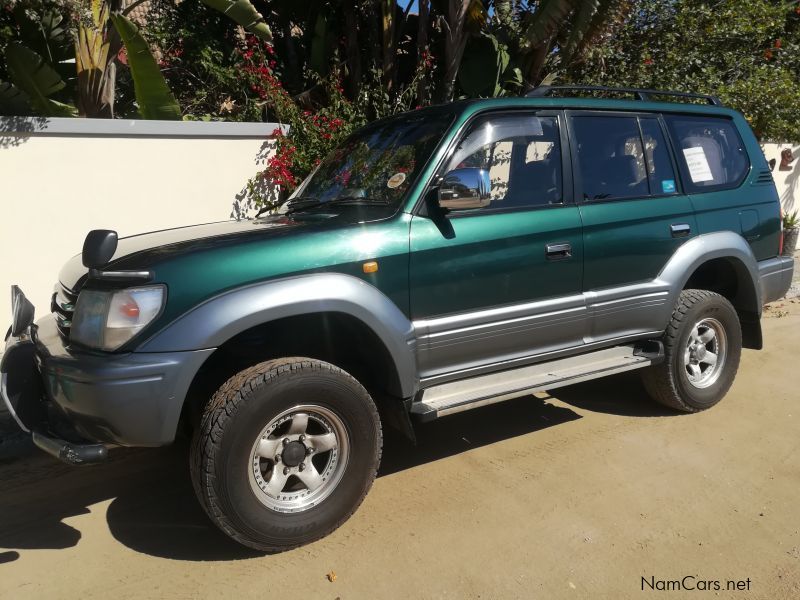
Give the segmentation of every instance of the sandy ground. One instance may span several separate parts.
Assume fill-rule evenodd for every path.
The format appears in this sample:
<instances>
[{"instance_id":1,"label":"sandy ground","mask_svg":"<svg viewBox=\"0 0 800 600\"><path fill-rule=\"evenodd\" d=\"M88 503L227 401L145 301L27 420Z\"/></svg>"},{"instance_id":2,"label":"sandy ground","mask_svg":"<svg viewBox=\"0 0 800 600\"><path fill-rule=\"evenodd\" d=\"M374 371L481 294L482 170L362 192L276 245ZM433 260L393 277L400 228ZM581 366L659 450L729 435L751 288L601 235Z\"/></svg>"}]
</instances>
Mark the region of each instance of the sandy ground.
<instances>
[{"instance_id":1,"label":"sandy ground","mask_svg":"<svg viewBox=\"0 0 800 600\"><path fill-rule=\"evenodd\" d=\"M523 398L447 418L420 428L418 447L390 438L381 473L360 511L337 532L314 545L279 555L259 556L237 547L211 526L195 501L186 471L185 448L117 452L109 464L75 470L38 455L0 461L0 598L304 598L308 599L395 598L640 598L648 597L800 599L800 392L797 387L800 299L773 305L765 318L765 352L745 351L737 383L720 406L699 415L674 415L647 401L636 375L621 376ZM642 580L679 580L686 576L721 582L722 591L664 592L643 588ZM741 581L749 590L726 592L727 580Z\"/></svg>"}]
</instances>

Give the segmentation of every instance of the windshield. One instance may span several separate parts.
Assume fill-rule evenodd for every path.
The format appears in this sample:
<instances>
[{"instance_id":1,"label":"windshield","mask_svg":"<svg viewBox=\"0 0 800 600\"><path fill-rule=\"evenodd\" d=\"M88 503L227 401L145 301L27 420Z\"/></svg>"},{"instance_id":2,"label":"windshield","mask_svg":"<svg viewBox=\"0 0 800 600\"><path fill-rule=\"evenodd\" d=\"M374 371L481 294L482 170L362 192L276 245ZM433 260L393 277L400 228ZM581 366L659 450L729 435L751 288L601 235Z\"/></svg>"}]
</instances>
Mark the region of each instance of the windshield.
<instances>
[{"instance_id":1,"label":"windshield","mask_svg":"<svg viewBox=\"0 0 800 600\"><path fill-rule=\"evenodd\" d=\"M450 114L437 111L426 110L403 114L394 118L377 122L358 130L327 156L298 189L290 200L290 205L307 199L316 203L325 203L337 200L350 200L368 204L391 205L397 207L435 149L452 120Z\"/></svg>"}]
</instances>

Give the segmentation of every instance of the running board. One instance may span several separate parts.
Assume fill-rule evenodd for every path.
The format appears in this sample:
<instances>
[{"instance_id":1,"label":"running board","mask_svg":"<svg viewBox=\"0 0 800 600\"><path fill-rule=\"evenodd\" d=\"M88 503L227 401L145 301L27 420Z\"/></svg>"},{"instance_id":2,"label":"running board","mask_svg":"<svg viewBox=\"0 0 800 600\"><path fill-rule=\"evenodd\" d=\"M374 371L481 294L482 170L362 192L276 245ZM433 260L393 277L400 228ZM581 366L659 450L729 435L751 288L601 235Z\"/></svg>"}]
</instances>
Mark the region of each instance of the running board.
<instances>
[{"instance_id":1,"label":"running board","mask_svg":"<svg viewBox=\"0 0 800 600\"><path fill-rule=\"evenodd\" d=\"M613 374L649 366L663 360L663 345L659 342L648 342L648 351L642 350L640 346L627 345L614 347L579 355L467 379L441 384L423 390L421 398L412 404L411 412L419 421L429 421L440 417L544 390L548 390Z\"/></svg>"}]
</instances>

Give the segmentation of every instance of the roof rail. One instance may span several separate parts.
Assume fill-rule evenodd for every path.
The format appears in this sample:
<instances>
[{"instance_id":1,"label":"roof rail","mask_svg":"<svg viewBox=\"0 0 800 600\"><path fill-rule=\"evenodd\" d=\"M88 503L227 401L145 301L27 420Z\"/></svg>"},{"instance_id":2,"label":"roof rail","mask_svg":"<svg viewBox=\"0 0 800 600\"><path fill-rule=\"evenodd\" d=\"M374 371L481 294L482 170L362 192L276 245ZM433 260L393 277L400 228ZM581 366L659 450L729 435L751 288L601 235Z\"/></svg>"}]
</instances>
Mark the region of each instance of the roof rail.
<instances>
[{"instance_id":1,"label":"roof rail","mask_svg":"<svg viewBox=\"0 0 800 600\"><path fill-rule=\"evenodd\" d=\"M670 96L680 98L686 98L701 99L712 105L721 106L722 104L718 97L712 95L674 91L659 90L636 88L612 87L585 85L561 85L555 86L541 85L531 89L525 94L525 97L545 97L553 95L559 95L555 92L574 91L588 91L607 92L621 94L629 94L634 96L641 101L652 101L652 96Z\"/></svg>"}]
</instances>

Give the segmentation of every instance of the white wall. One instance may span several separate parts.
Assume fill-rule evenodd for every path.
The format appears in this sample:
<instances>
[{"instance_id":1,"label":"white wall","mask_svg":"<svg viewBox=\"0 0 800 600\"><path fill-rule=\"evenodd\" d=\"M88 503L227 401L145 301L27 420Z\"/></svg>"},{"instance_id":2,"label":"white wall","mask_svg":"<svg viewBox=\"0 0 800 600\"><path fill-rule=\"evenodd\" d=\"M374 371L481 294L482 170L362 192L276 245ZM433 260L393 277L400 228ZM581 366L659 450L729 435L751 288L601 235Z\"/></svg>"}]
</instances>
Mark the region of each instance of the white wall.
<instances>
[{"instance_id":1,"label":"white wall","mask_svg":"<svg viewBox=\"0 0 800 600\"><path fill-rule=\"evenodd\" d=\"M777 161L772 173L780 197L784 212L790 213L796 210L800 211L800 145L787 143L768 143L761 146L768 161L773 158ZM781 152L785 148L790 148L795 159L789 166L789 170L780 170Z\"/></svg>"},{"instance_id":2,"label":"white wall","mask_svg":"<svg viewBox=\"0 0 800 600\"><path fill-rule=\"evenodd\" d=\"M121 236L182 225L225 220L242 207L245 181L257 172L272 151L274 123L213 123L70 119L25 119L0 117L0 329L3 336L10 322L10 286L17 283L36 306L38 317L49 312L49 302L59 269L68 258L80 252L87 231L97 228L115 229Z\"/></svg>"}]
</instances>

